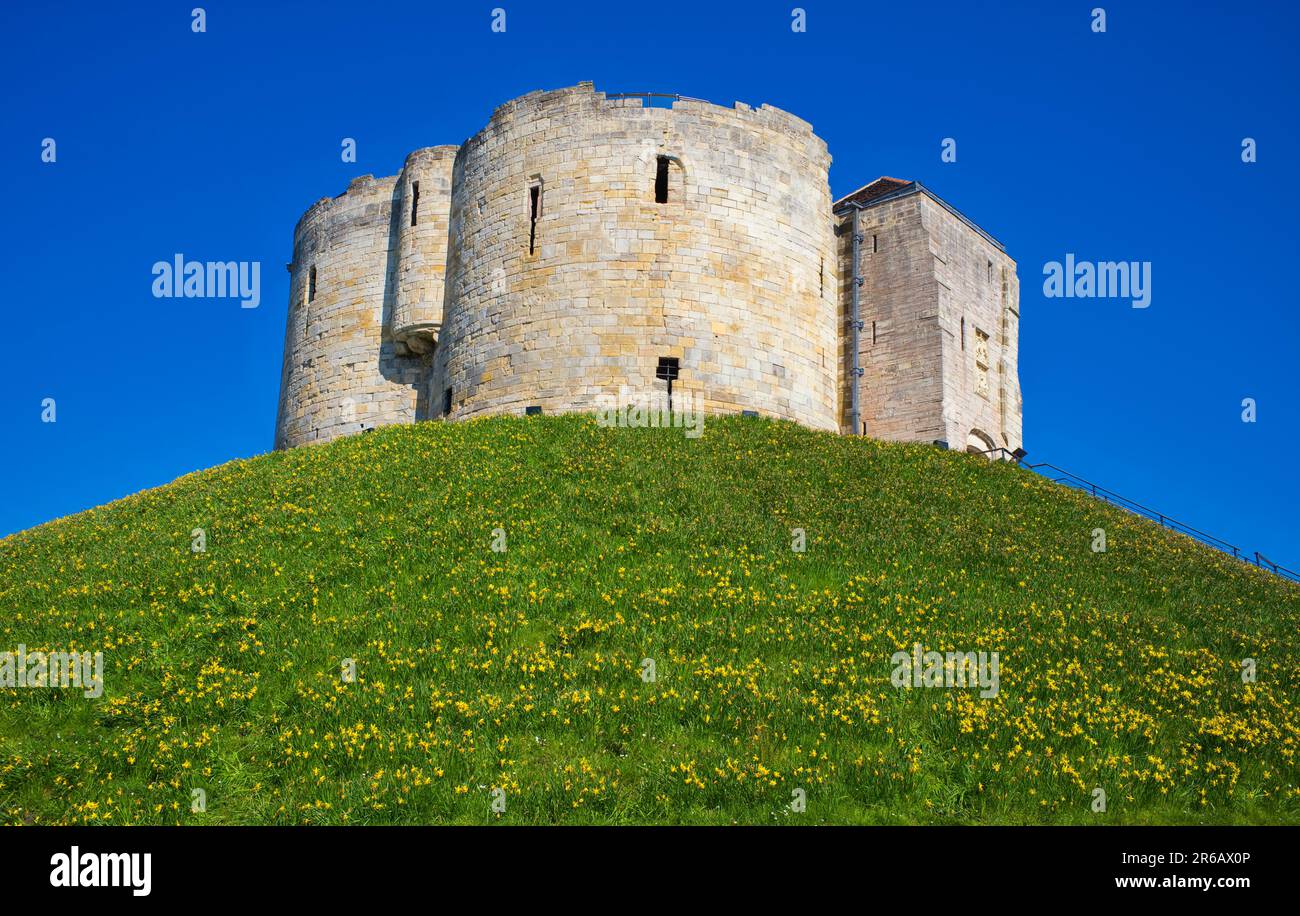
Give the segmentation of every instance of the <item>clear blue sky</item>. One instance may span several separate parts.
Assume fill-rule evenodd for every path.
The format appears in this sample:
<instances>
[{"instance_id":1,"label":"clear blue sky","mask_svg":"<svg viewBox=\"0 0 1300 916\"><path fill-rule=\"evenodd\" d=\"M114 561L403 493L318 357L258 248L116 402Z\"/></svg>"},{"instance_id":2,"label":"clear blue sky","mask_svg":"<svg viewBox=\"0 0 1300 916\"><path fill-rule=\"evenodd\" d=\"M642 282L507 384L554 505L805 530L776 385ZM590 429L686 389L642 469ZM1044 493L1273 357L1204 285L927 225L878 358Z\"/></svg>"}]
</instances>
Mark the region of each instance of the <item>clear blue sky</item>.
<instances>
[{"instance_id":1,"label":"clear blue sky","mask_svg":"<svg viewBox=\"0 0 1300 916\"><path fill-rule=\"evenodd\" d=\"M0 535L271 448L281 361L293 224L316 198L340 193L354 174L393 175L414 147L460 142L481 128L496 105L528 91L593 80L601 91L670 91L720 102L770 103L806 118L830 146L836 197L882 174L921 180L1000 239L1020 266L1025 440L1029 451L1290 566L1300 566L1300 480L1295 459L1300 323L1297 313L1297 14L1292 3L925 2L881 4L803 0L809 31L790 31L792 2L683 3L207 2L207 33L190 31L191 3L4 3L0 18L4 219L0 223L4 325L0 386ZM197 259L261 261L263 305L246 311L233 300L153 299L151 265L178 252ZM1042 265L1069 252L1083 259L1152 261L1153 303L1143 311L1117 300L1044 299ZM1090 8L1106 5L1107 33L1090 31ZM358 163L340 162L342 138L357 138ZM1258 163L1241 163L1242 138L1258 140ZM507 33L489 31L494 6L507 9ZM958 162L940 162L942 138L957 140ZM57 140L57 163L40 162L42 138ZM1241 422L1242 398L1257 399L1258 422ZM57 423L41 423L41 400L56 398Z\"/></svg>"}]
</instances>

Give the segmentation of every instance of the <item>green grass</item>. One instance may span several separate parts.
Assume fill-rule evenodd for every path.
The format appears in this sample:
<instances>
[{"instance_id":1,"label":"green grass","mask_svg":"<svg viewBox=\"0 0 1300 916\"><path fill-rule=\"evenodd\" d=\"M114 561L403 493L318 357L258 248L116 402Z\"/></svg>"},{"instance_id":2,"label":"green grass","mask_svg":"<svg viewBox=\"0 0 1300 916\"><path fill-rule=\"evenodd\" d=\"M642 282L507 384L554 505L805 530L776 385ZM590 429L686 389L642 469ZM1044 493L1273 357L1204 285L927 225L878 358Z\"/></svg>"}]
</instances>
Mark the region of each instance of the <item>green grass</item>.
<instances>
[{"instance_id":1,"label":"green grass","mask_svg":"<svg viewBox=\"0 0 1300 916\"><path fill-rule=\"evenodd\" d=\"M604 429L585 417L555 417L393 427L334 443L235 462L0 541L0 650L102 650L106 690L94 700L73 689L0 689L0 820L9 823L1298 823L1300 588L1018 468L936 449L838 437L765 420L713 419L696 441L672 430ZM918 642L928 649L1000 652L1000 694L984 701L975 689L895 689L889 656ZM1241 659L1257 659L1258 683L1242 683ZM192 529L206 530L207 552L191 552ZM792 528L806 530L807 552L792 551ZM1090 550L1096 527L1107 531L1107 552ZM1096 787L1107 792L1106 813L1090 810ZM205 790L206 812L191 811L192 789ZM342 660L355 659L357 681L343 683ZM805 790L806 811L790 811L793 790ZM491 550L495 528L505 530L507 551ZM505 813L492 811L493 788L504 790ZM639 675L645 658L656 663L653 683Z\"/></svg>"}]
</instances>

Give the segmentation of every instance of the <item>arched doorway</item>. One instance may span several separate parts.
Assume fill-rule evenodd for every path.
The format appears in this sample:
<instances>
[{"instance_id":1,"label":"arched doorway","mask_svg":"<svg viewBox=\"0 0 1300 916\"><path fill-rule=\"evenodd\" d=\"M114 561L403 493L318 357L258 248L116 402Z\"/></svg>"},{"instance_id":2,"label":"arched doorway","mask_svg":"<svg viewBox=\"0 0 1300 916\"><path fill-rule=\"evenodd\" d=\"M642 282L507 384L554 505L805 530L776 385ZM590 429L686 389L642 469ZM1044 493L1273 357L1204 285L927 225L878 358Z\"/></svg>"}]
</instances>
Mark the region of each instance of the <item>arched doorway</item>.
<instances>
[{"instance_id":1,"label":"arched doorway","mask_svg":"<svg viewBox=\"0 0 1300 916\"><path fill-rule=\"evenodd\" d=\"M998 456L991 451L997 446L990 436L977 429L972 429L968 434L966 442L966 453L982 454L991 461Z\"/></svg>"}]
</instances>

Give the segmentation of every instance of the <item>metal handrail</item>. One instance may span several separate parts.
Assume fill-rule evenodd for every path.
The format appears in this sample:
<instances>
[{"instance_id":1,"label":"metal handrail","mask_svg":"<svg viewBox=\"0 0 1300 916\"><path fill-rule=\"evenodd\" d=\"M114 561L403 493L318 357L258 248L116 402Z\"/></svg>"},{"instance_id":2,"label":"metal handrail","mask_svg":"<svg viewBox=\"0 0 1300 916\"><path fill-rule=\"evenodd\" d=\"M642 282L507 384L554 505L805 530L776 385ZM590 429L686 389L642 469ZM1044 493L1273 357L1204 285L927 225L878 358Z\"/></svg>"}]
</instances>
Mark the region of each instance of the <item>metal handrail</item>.
<instances>
[{"instance_id":1,"label":"metal handrail","mask_svg":"<svg viewBox=\"0 0 1300 916\"><path fill-rule=\"evenodd\" d=\"M1278 575L1298 581L1300 581L1300 572L1287 568L1268 559L1259 552L1255 550L1254 554L1255 564L1260 567L1268 569Z\"/></svg>"},{"instance_id":2,"label":"metal handrail","mask_svg":"<svg viewBox=\"0 0 1300 916\"><path fill-rule=\"evenodd\" d=\"M1047 462L1025 463L1023 453L1018 456L1005 448L996 448L970 453L990 456L997 454L1023 468L1034 471L1052 482L1081 490L1096 498L1137 515L1157 521L1161 525L1189 536L1219 551L1293 581L1300 582L1300 573L1269 560L1256 550L1252 558L1236 545L1209 533L1196 528L1099 485L1067 470ZM1048 469L1062 476L1051 477L1038 469Z\"/></svg>"}]
</instances>

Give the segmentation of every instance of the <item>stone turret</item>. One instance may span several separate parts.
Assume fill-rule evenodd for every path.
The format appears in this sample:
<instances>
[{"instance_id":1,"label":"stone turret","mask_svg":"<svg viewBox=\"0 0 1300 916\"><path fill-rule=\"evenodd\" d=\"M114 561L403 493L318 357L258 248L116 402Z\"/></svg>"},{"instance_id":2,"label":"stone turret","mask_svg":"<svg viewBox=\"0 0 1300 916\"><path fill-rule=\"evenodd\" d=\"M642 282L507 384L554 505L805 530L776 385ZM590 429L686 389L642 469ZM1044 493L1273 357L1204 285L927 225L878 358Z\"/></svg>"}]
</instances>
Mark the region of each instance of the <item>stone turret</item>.
<instances>
[{"instance_id":1,"label":"stone turret","mask_svg":"<svg viewBox=\"0 0 1300 916\"><path fill-rule=\"evenodd\" d=\"M329 439L379 425L413 421L421 373L420 361L399 358L389 330L390 295L389 256L394 249L393 203L397 182L395 178L376 179L368 175L354 180L342 195L317 201L301 219L295 232L285 350L276 436L276 447L291 447Z\"/></svg>"},{"instance_id":2,"label":"stone turret","mask_svg":"<svg viewBox=\"0 0 1300 916\"><path fill-rule=\"evenodd\" d=\"M400 177L399 250L392 330L399 354L432 352L443 318L445 272L446 268L452 169L458 146L439 146L418 150L408 156Z\"/></svg>"},{"instance_id":3,"label":"stone turret","mask_svg":"<svg viewBox=\"0 0 1300 916\"><path fill-rule=\"evenodd\" d=\"M459 152L453 182L447 313L433 376L433 403L451 401L453 418L504 412L594 410L599 397L625 387L650 394L664 387L655 375L661 358L679 360L679 388L700 396L707 413L750 409L825 429L836 429L834 252L825 145L803 121L773 108L725 107L679 99L670 109L643 106L641 99L610 99L585 84L566 90L532 93L503 106Z\"/></svg>"}]
</instances>

